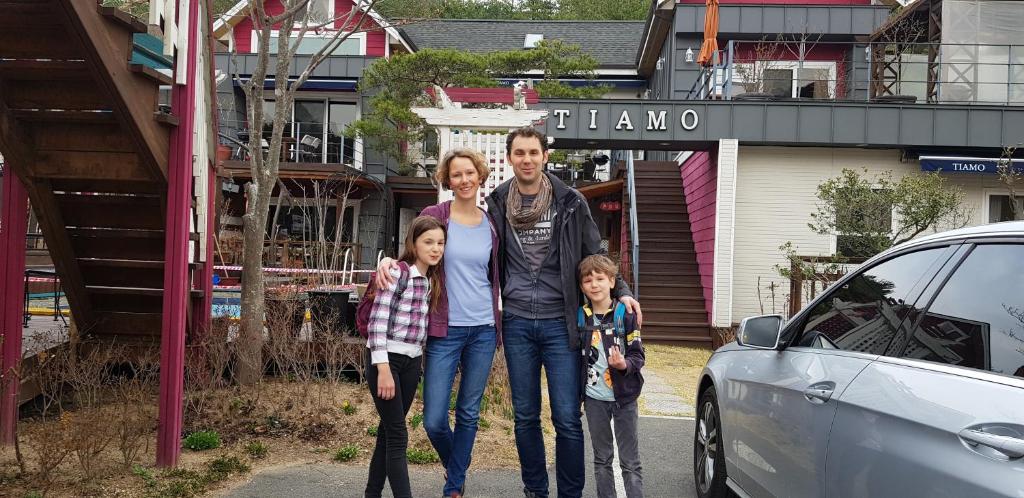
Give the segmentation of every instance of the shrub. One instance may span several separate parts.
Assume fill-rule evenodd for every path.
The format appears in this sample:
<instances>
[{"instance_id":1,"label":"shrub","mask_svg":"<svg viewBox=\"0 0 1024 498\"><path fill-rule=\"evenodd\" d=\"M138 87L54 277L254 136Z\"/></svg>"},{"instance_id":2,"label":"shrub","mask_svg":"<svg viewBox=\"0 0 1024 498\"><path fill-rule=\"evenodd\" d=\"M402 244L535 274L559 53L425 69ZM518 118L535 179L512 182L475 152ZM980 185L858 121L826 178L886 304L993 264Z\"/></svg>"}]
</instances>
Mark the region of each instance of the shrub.
<instances>
[{"instance_id":1,"label":"shrub","mask_svg":"<svg viewBox=\"0 0 1024 498\"><path fill-rule=\"evenodd\" d=\"M484 429L488 429L491 427L491 423L486 419L481 417L478 422L478 424L479 428Z\"/></svg>"},{"instance_id":2,"label":"shrub","mask_svg":"<svg viewBox=\"0 0 1024 498\"><path fill-rule=\"evenodd\" d=\"M184 446L190 450L199 451L217 448L220 447L221 443L219 435L216 431L199 431L189 434L184 441Z\"/></svg>"},{"instance_id":3,"label":"shrub","mask_svg":"<svg viewBox=\"0 0 1024 498\"><path fill-rule=\"evenodd\" d=\"M413 430L415 430L422 424L423 418L422 413L416 413L411 417L410 424Z\"/></svg>"},{"instance_id":4,"label":"shrub","mask_svg":"<svg viewBox=\"0 0 1024 498\"><path fill-rule=\"evenodd\" d=\"M374 425L372 426L367 427L367 434L370 436L376 437L378 433L378 426Z\"/></svg>"},{"instance_id":5,"label":"shrub","mask_svg":"<svg viewBox=\"0 0 1024 498\"><path fill-rule=\"evenodd\" d=\"M210 477L208 478L210 482L222 480L233 473L245 473L249 471L250 467L235 456L222 456L210 461L207 465Z\"/></svg>"},{"instance_id":6,"label":"shrub","mask_svg":"<svg viewBox=\"0 0 1024 498\"><path fill-rule=\"evenodd\" d=\"M348 400L345 400L342 405L342 410L345 415L352 415L356 413L357 407L349 402Z\"/></svg>"},{"instance_id":7,"label":"shrub","mask_svg":"<svg viewBox=\"0 0 1024 498\"><path fill-rule=\"evenodd\" d=\"M409 448L407 451L407 459L409 463L416 464L426 464L439 462L439 455L433 450L423 450L416 448Z\"/></svg>"},{"instance_id":8,"label":"shrub","mask_svg":"<svg viewBox=\"0 0 1024 498\"><path fill-rule=\"evenodd\" d=\"M265 457L267 454L269 449L267 445L260 441L252 441L246 445L245 449L250 456L257 459Z\"/></svg>"},{"instance_id":9,"label":"shrub","mask_svg":"<svg viewBox=\"0 0 1024 498\"><path fill-rule=\"evenodd\" d=\"M359 446L352 444L350 444L343 447L336 452L333 459L338 462L345 462L350 460L354 458L358 455L359 451Z\"/></svg>"}]
</instances>

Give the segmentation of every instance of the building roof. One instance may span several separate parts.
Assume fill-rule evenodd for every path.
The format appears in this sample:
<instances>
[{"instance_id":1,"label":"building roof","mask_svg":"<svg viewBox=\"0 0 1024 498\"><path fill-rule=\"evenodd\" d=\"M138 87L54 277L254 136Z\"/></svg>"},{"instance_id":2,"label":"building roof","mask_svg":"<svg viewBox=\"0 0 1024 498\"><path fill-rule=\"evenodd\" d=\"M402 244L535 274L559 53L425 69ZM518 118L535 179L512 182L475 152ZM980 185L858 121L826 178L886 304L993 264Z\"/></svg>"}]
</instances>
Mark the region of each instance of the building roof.
<instances>
[{"instance_id":1,"label":"building roof","mask_svg":"<svg viewBox=\"0 0 1024 498\"><path fill-rule=\"evenodd\" d=\"M601 67L634 67L636 57L645 23L641 21L527 21L505 20L425 20L408 24L401 28L416 50L428 48L443 49L454 49L478 53L498 51L523 50L526 34L542 34L545 40L557 39L580 46L582 50L595 58Z\"/></svg>"}]
</instances>

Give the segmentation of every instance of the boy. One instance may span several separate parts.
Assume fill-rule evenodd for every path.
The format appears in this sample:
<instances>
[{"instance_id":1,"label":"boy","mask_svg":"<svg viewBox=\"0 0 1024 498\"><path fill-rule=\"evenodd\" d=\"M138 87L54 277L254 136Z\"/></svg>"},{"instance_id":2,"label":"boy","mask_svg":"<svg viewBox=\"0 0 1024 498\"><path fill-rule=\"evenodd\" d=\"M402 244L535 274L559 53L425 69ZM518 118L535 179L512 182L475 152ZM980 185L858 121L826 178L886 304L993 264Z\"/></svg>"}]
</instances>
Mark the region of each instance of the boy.
<instances>
[{"instance_id":1,"label":"boy","mask_svg":"<svg viewBox=\"0 0 1024 498\"><path fill-rule=\"evenodd\" d=\"M635 315L626 311L623 304L614 302L611 296L618 272L615 263L604 255L590 255L579 263L581 289L589 300L580 309L577 321L585 343L586 371L584 405L594 453L594 468L598 498L615 498L616 492L612 464L614 452L612 444L617 442L622 475L627 498L643 498L642 475L638 446L638 412L637 399L644 381L640 371L646 360ZM611 429L614 420L614 437Z\"/></svg>"}]
</instances>

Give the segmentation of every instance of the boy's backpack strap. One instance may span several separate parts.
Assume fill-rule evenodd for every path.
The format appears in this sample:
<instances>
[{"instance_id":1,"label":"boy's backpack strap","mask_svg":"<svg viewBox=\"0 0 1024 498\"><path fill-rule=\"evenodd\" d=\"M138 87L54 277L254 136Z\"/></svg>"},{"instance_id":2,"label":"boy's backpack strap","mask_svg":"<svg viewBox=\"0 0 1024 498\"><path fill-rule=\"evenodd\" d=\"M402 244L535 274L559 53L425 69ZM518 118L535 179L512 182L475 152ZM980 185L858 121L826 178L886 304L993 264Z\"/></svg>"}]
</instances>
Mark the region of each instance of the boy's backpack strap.
<instances>
[{"instance_id":1,"label":"boy's backpack strap","mask_svg":"<svg viewBox=\"0 0 1024 498\"><path fill-rule=\"evenodd\" d=\"M585 313L582 306L577 309L577 321L578 329L582 331L586 324Z\"/></svg>"},{"instance_id":2,"label":"boy's backpack strap","mask_svg":"<svg viewBox=\"0 0 1024 498\"><path fill-rule=\"evenodd\" d=\"M624 321L626 312L626 307L624 303L618 302L615 307L613 317L614 330L616 335L623 338L626 334L625 325Z\"/></svg>"}]
</instances>

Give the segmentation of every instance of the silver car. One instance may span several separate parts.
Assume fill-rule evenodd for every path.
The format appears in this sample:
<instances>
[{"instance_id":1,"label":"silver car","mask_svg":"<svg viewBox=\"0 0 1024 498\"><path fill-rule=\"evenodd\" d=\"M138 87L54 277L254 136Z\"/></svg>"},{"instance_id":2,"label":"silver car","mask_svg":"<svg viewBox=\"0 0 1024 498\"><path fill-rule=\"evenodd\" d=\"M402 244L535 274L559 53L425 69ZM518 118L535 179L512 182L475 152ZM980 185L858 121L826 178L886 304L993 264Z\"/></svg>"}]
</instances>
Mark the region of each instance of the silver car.
<instances>
[{"instance_id":1,"label":"silver car","mask_svg":"<svg viewBox=\"0 0 1024 498\"><path fill-rule=\"evenodd\" d=\"M694 476L699 497L718 497L733 492L741 496L818 497L1024 497L1024 222L1011 222L940 233L906 243L874 257L828 289L787 323L779 314L746 318L737 331L737 341L718 349L708 361L699 384L694 449Z\"/></svg>"}]
</instances>

